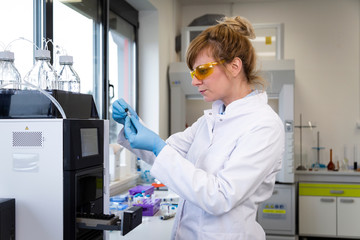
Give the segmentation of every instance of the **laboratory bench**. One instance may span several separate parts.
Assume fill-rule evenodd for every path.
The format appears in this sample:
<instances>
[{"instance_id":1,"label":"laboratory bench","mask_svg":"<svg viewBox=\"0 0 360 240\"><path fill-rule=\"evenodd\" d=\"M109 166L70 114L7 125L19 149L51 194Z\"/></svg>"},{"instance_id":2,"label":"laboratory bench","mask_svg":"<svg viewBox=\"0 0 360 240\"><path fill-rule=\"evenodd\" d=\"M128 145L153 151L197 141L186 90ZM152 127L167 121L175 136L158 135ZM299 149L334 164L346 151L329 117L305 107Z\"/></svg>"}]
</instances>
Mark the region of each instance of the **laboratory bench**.
<instances>
[{"instance_id":1,"label":"laboratory bench","mask_svg":"<svg viewBox=\"0 0 360 240\"><path fill-rule=\"evenodd\" d=\"M336 171L320 170L314 171L316 170L308 171L310 170L307 170L303 171L295 171L295 178L296 182L322 182L343 183L360 183L360 172L351 170L347 171Z\"/></svg>"},{"instance_id":2,"label":"laboratory bench","mask_svg":"<svg viewBox=\"0 0 360 240\"><path fill-rule=\"evenodd\" d=\"M295 171L297 207L297 225L299 239L307 240L318 239L360 239L360 228L357 227L360 220L360 172L352 171L330 171L324 170L308 171ZM167 240L171 238L171 233L174 222L174 218L166 220L159 219L163 214L161 210L153 216L143 216L143 222L125 236L122 236L120 232L115 231L109 232L108 240L125 240L148 239ZM169 194L167 191L155 191L156 198L163 198Z\"/></svg>"},{"instance_id":3,"label":"laboratory bench","mask_svg":"<svg viewBox=\"0 0 360 240\"><path fill-rule=\"evenodd\" d=\"M174 222L174 218L166 220L161 220L159 216L163 215L159 212L153 216L143 216L142 222L140 225L124 236L122 236L121 232L117 231L113 231L109 233L109 240L133 240L150 239L163 240L167 240L171 239L171 235L172 227Z\"/></svg>"},{"instance_id":4,"label":"laboratory bench","mask_svg":"<svg viewBox=\"0 0 360 240\"><path fill-rule=\"evenodd\" d=\"M356 171L331 171L323 170L311 171L307 170L305 171L296 171L295 176L298 189L298 232L300 239L312 239L312 237L320 237L328 239L360 239L360 229L358 225L360 221L360 172Z\"/></svg>"}]
</instances>

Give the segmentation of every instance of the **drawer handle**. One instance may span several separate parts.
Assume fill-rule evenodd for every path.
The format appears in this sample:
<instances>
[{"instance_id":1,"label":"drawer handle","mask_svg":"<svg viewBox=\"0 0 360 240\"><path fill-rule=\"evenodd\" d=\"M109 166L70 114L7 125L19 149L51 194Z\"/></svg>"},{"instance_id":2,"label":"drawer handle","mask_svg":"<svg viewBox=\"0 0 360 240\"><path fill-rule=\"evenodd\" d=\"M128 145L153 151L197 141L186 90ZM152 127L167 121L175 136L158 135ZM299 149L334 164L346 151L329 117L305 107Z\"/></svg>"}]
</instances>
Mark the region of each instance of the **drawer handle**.
<instances>
[{"instance_id":1,"label":"drawer handle","mask_svg":"<svg viewBox=\"0 0 360 240\"><path fill-rule=\"evenodd\" d=\"M340 199L340 202L343 203L354 203L354 199Z\"/></svg>"},{"instance_id":2,"label":"drawer handle","mask_svg":"<svg viewBox=\"0 0 360 240\"><path fill-rule=\"evenodd\" d=\"M321 198L320 201L322 202L331 203L329 202L333 202L336 200L332 199L326 198Z\"/></svg>"},{"instance_id":3,"label":"drawer handle","mask_svg":"<svg viewBox=\"0 0 360 240\"><path fill-rule=\"evenodd\" d=\"M333 194L344 194L344 190L330 190L330 193Z\"/></svg>"}]
</instances>

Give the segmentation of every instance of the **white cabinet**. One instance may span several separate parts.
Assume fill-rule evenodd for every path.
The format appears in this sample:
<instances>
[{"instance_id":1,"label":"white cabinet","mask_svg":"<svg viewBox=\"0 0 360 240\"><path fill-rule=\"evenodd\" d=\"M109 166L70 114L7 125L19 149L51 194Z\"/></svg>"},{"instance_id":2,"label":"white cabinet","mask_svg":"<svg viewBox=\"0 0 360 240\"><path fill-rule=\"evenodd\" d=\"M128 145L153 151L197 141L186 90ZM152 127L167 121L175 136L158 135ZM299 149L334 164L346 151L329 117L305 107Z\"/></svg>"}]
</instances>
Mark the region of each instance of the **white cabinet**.
<instances>
[{"instance_id":1,"label":"white cabinet","mask_svg":"<svg viewBox=\"0 0 360 240\"><path fill-rule=\"evenodd\" d=\"M358 225L360 221L360 185L356 184L334 184L312 183L299 183L299 235L304 236L339 237L348 238L360 237L360 229Z\"/></svg>"},{"instance_id":2,"label":"white cabinet","mask_svg":"<svg viewBox=\"0 0 360 240\"><path fill-rule=\"evenodd\" d=\"M347 197L338 197L337 200L337 215L338 231L337 235L339 236L348 237L359 237L360 235L360 230L359 226L360 220L360 199L358 196L357 198L351 197L353 198Z\"/></svg>"},{"instance_id":3,"label":"white cabinet","mask_svg":"<svg viewBox=\"0 0 360 240\"><path fill-rule=\"evenodd\" d=\"M299 235L312 236L319 235L328 236L336 236L336 197L329 197L307 196L299 196Z\"/></svg>"}]
</instances>

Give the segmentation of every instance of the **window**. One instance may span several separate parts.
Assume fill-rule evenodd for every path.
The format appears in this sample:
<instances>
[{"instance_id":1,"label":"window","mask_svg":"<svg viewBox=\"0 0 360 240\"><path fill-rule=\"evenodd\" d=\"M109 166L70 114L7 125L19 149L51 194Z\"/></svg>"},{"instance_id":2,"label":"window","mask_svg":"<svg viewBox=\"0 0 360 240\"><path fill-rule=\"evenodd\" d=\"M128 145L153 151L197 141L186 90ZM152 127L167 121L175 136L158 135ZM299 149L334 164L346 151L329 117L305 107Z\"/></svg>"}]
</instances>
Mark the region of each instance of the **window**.
<instances>
[{"instance_id":1,"label":"window","mask_svg":"<svg viewBox=\"0 0 360 240\"><path fill-rule=\"evenodd\" d=\"M114 13L110 11L110 15L109 46L109 81L111 86L109 95L110 101L109 112L112 113L112 103L121 97L135 109L136 98L135 97L135 81L136 77L135 72L135 59L136 55L135 48L135 34L134 27L118 16ZM111 114L110 114L110 142L116 142L117 136L121 126L112 119Z\"/></svg>"},{"instance_id":2,"label":"window","mask_svg":"<svg viewBox=\"0 0 360 240\"><path fill-rule=\"evenodd\" d=\"M32 68L33 64L33 51L34 47L31 42L33 41L33 13L34 9L33 5L33 1L25 0L19 0L15 1L2 1L0 4L0 20L1 24L0 51L9 50L14 52L15 58L15 65L22 77ZM30 41L23 40L19 40L20 37ZM16 19L22 19L20 21Z\"/></svg>"},{"instance_id":3,"label":"window","mask_svg":"<svg viewBox=\"0 0 360 240\"><path fill-rule=\"evenodd\" d=\"M101 19L105 16L99 16L98 13L107 11L98 11L101 1L95 0L88 0L79 2L75 1L55 0L53 6L53 20L54 60L53 66L58 66L58 59L59 55L68 54L74 57L74 68L80 76L81 86L81 92L92 94L96 103L100 116L108 116L110 121L109 126L109 138L110 146L116 146L117 136L122 127L112 119L112 103L119 98L123 98L136 110L136 103L136 34L137 12L123 1L109 1L108 26L101 25ZM128 151L121 151L116 153L116 158L120 158L120 164L122 175L120 179L130 174L131 170L130 163L135 162L136 157ZM110 175L113 180L117 180L116 176L120 176L113 171L120 169L113 169L114 159L113 151L110 150ZM106 38L101 38L103 30L108 28ZM105 109L104 100L109 101ZM127 9L131 9L130 19ZM106 43L107 47L104 49L102 43ZM120 16L126 12L126 16ZM119 146L114 149L120 150ZM105 82L103 78L108 78ZM109 89L104 88L108 85Z\"/></svg>"},{"instance_id":4,"label":"window","mask_svg":"<svg viewBox=\"0 0 360 240\"><path fill-rule=\"evenodd\" d=\"M136 27L122 18L113 11L109 11L109 83L110 87L109 92L109 117L110 121L109 125L110 145L114 147L114 152L121 147L117 145L117 136L122 127L112 119L112 103L121 97L134 108L132 109L136 109L136 46L135 42L136 36ZM117 165L116 161L110 156L110 175L114 172L112 180L123 180L130 176L134 170L136 158L136 156L126 150L120 152L118 157L120 162L120 173L116 173L119 169L111 167L112 164ZM112 154L113 150L109 152Z\"/></svg>"},{"instance_id":5,"label":"window","mask_svg":"<svg viewBox=\"0 0 360 240\"><path fill-rule=\"evenodd\" d=\"M94 48L93 31L95 22L90 15L76 11L71 5L66 5L59 1L54 1L54 23L53 40L55 45L53 66L57 71L59 66L59 61L58 57L61 55L71 55L74 59L73 67L78 74L81 80L81 93L93 94L94 90L94 78L93 74L94 70L93 58ZM92 4L96 6L96 1Z\"/></svg>"},{"instance_id":6,"label":"window","mask_svg":"<svg viewBox=\"0 0 360 240\"><path fill-rule=\"evenodd\" d=\"M54 0L53 5L53 67L58 70L60 55L69 55L73 56L74 62L73 66L80 78L80 89L81 93L92 94L93 96L100 116L104 116L103 111L104 90L103 84L101 60L107 57L101 54L102 49L99 43L101 42L101 27L98 12L99 5L97 0L77 1Z\"/></svg>"}]
</instances>

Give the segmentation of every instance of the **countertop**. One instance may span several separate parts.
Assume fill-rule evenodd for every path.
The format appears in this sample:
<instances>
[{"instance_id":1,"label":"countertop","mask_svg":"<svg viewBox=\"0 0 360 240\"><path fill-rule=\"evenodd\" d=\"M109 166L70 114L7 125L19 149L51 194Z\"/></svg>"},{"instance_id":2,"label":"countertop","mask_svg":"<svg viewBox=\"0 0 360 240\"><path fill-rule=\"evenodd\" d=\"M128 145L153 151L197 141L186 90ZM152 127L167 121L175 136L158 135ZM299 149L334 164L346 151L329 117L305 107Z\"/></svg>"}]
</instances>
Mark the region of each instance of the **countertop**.
<instances>
[{"instance_id":1,"label":"countertop","mask_svg":"<svg viewBox=\"0 0 360 240\"><path fill-rule=\"evenodd\" d=\"M301 171L299 170L295 171L295 178L296 182L323 182L344 183L360 183L360 172L358 171L351 170L345 171L329 171L326 169L316 170L318 171L312 170L313 171L305 170Z\"/></svg>"},{"instance_id":2,"label":"countertop","mask_svg":"<svg viewBox=\"0 0 360 240\"><path fill-rule=\"evenodd\" d=\"M124 236L122 236L120 231L110 231L108 240L142 240L146 239L167 240L171 239L171 235L172 227L174 222L174 218L166 220L161 220L160 218L161 214L159 212L154 216L150 217L144 216L143 221L140 225Z\"/></svg>"},{"instance_id":3,"label":"countertop","mask_svg":"<svg viewBox=\"0 0 360 240\"><path fill-rule=\"evenodd\" d=\"M163 240L167 240L171 239L171 235L172 229L174 222L174 217L170 219L166 220L161 220L160 218L164 213L161 207L160 210L153 216L143 216L141 224L130 232L124 236L121 235L121 231L110 231L107 239L112 240L137 240L150 239ZM170 193L167 191L155 191L155 198L164 198L170 196L174 197L174 193Z\"/></svg>"}]
</instances>

